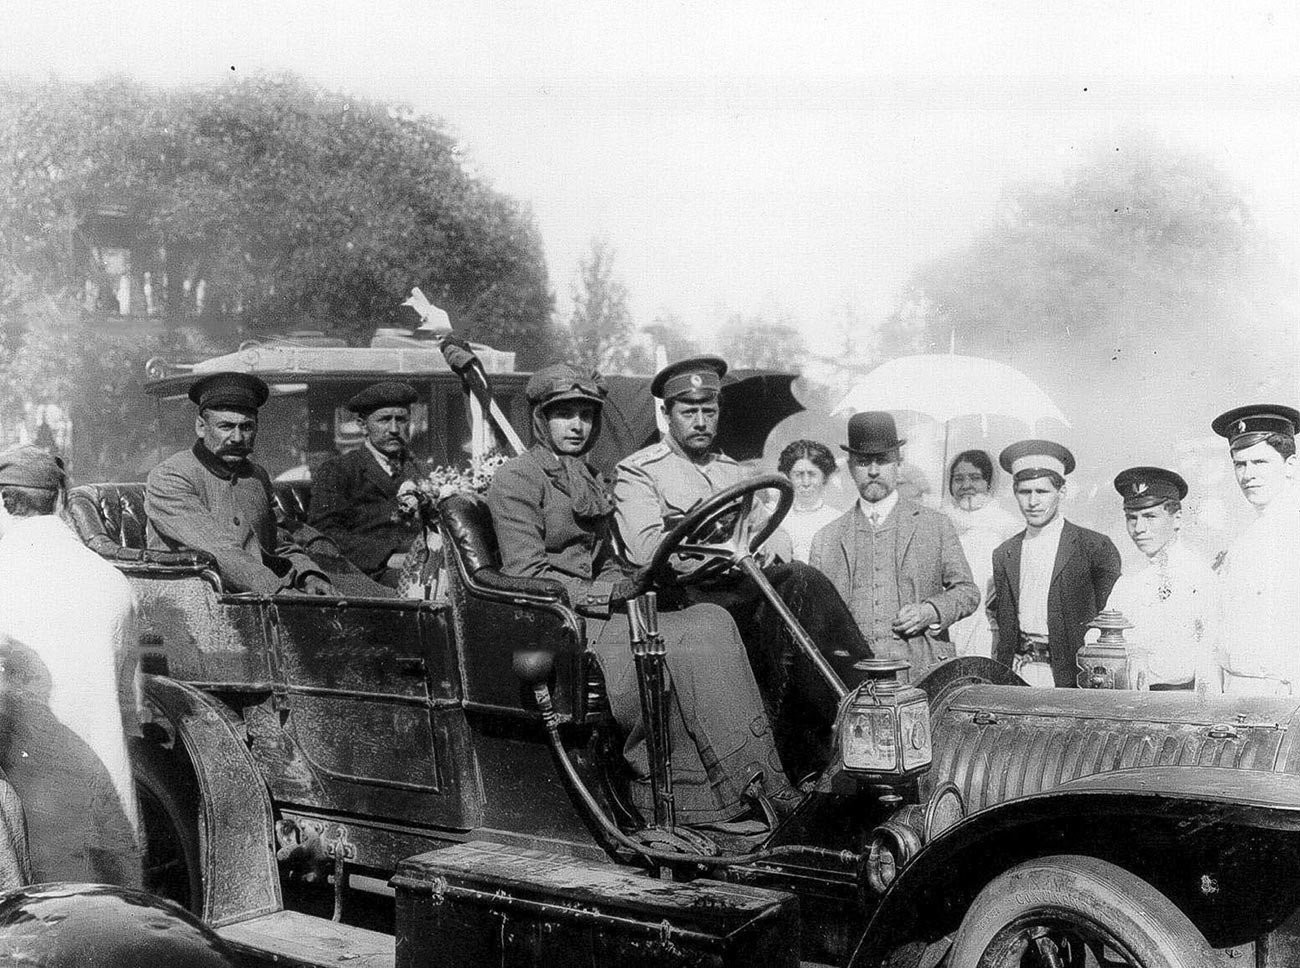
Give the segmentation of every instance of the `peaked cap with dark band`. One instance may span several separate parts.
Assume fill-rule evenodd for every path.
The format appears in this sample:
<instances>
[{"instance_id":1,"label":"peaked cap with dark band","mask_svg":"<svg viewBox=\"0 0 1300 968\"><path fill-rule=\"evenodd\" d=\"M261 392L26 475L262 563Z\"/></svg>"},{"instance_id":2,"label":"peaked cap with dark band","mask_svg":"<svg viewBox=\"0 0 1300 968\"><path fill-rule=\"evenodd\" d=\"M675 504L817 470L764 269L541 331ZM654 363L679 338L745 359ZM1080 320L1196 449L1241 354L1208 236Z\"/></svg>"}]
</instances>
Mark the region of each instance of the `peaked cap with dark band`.
<instances>
[{"instance_id":1,"label":"peaked cap with dark band","mask_svg":"<svg viewBox=\"0 0 1300 968\"><path fill-rule=\"evenodd\" d=\"M728 365L721 357L710 355L703 355L671 363L656 374L651 383L651 391L654 396L666 402L678 397L694 393L719 393Z\"/></svg>"},{"instance_id":2,"label":"peaked cap with dark band","mask_svg":"<svg viewBox=\"0 0 1300 968\"><path fill-rule=\"evenodd\" d=\"M1140 510L1156 506L1170 500L1181 501L1186 497L1189 489L1185 480L1174 471L1152 466L1142 466L1125 469L1114 479L1114 487L1123 499L1123 510Z\"/></svg>"},{"instance_id":3,"label":"peaked cap with dark band","mask_svg":"<svg viewBox=\"0 0 1300 968\"><path fill-rule=\"evenodd\" d=\"M226 409L256 411L265 404L270 392L266 383L258 377L248 373L227 371L215 373L196 381L189 389L188 396L200 409Z\"/></svg>"},{"instance_id":4,"label":"peaked cap with dark band","mask_svg":"<svg viewBox=\"0 0 1300 968\"><path fill-rule=\"evenodd\" d=\"M1271 434L1280 433L1294 438L1300 425L1300 411L1288 406L1273 404L1252 404L1231 409L1213 420L1211 426L1215 433L1228 439L1230 448L1236 450L1251 446L1265 439Z\"/></svg>"}]
</instances>

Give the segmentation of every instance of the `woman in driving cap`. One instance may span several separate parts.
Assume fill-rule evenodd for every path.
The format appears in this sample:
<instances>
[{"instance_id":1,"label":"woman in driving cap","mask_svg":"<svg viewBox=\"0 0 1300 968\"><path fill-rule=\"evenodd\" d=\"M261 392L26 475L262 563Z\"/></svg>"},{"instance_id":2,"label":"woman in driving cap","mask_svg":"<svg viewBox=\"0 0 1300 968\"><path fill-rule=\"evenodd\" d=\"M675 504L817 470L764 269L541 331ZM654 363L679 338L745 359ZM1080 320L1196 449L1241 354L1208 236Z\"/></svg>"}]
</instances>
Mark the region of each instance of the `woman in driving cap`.
<instances>
[{"instance_id":1,"label":"woman in driving cap","mask_svg":"<svg viewBox=\"0 0 1300 968\"><path fill-rule=\"evenodd\" d=\"M588 645L601 664L614 717L629 737L623 751L637 780L631 785L634 802L648 815L651 808L639 693L624 603L639 590L615 558L610 540L613 505L607 482L585 459L599 433L606 388L599 373L557 363L535 373L525 389L532 411L534 443L529 451L497 469L487 496L502 556L502 570L508 575L555 578L564 584L573 607L585 617ZM670 731L674 792L679 822L688 825L720 825L727 830L750 809L744 793L757 774L764 773L767 794L788 799L792 794L774 747L770 727L735 624L722 607L700 605L659 615L675 697Z\"/></svg>"}]
</instances>

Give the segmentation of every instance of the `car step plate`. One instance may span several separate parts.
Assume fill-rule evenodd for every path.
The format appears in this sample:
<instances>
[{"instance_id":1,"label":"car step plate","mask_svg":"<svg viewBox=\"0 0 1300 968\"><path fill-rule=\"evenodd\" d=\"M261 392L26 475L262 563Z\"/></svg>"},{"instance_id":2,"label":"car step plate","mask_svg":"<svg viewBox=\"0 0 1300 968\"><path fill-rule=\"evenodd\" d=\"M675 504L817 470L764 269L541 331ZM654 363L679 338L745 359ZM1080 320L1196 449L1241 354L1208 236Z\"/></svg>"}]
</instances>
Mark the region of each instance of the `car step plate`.
<instances>
[{"instance_id":1,"label":"car step plate","mask_svg":"<svg viewBox=\"0 0 1300 968\"><path fill-rule=\"evenodd\" d=\"M221 927L216 932L227 942L243 954L263 959L263 963L295 968L393 968L395 961L394 937L390 935L350 926L292 911L280 911Z\"/></svg>"}]
</instances>

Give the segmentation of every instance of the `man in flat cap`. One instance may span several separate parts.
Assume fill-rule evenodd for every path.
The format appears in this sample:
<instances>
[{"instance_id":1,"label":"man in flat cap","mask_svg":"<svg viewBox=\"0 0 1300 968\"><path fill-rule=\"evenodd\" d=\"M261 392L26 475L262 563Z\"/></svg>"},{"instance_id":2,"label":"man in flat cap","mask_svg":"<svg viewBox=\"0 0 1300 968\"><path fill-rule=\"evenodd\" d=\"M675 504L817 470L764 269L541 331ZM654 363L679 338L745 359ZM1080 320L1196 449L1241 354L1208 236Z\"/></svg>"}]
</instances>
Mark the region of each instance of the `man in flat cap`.
<instances>
[{"instance_id":1,"label":"man in flat cap","mask_svg":"<svg viewBox=\"0 0 1300 968\"><path fill-rule=\"evenodd\" d=\"M1189 488L1182 476L1164 468L1145 466L1126 469L1114 479L1114 487L1122 498L1127 533L1147 561L1139 571L1124 573L1114 586L1106 607L1119 610L1135 626L1124 635L1146 655L1146 684L1152 690L1208 690L1209 648L1208 640L1214 577L1208 565L1181 540L1182 505Z\"/></svg>"},{"instance_id":2,"label":"man in flat cap","mask_svg":"<svg viewBox=\"0 0 1300 968\"><path fill-rule=\"evenodd\" d=\"M140 819L127 747L127 734L139 735L138 655L135 599L129 582L118 570L87 548L58 516L66 486L61 461L38 448L28 446L0 454L0 660L4 668L3 726L0 730L0 766L25 806L33 881L92 881L139 888L142 880Z\"/></svg>"},{"instance_id":3,"label":"man in flat cap","mask_svg":"<svg viewBox=\"0 0 1300 968\"><path fill-rule=\"evenodd\" d=\"M272 509L270 480L266 470L251 460L258 427L258 411L270 394L267 385L254 375L236 372L220 372L203 377L192 385L188 395L198 408L195 445L166 459L148 474L145 496L149 548L162 550L197 549L213 554L227 589L268 595L286 592L330 594L333 590L325 574L283 529L278 528Z\"/></svg>"},{"instance_id":4,"label":"man in flat cap","mask_svg":"<svg viewBox=\"0 0 1300 968\"><path fill-rule=\"evenodd\" d=\"M669 364L652 379L651 391L659 400L668 431L659 442L630 455L617 465L615 487L615 523L629 560L636 565L647 565L662 538L699 502L752 476L736 461L713 448L721 413L720 396L727 365L719 356L701 356ZM718 603L729 610L740 628L774 728L781 756L792 772L805 773L823 766L837 703L789 637L783 621L750 579L728 574L710 582L685 588L688 601ZM856 683L852 663L871 654L844 602L825 576L801 562L771 563L763 570L770 583L841 676ZM693 563L684 560L674 565L685 574Z\"/></svg>"},{"instance_id":5,"label":"man in flat cap","mask_svg":"<svg viewBox=\"0 0 1300 968\"><path fill-rule=\"evenodd\" d=\"M368 386L346 404L363 422L365 437L362 447L323 462L313 480L309 524L334 539L345 556L369 576L390 587L396 587L408 548L421 529L415 520L395 520L399 485L418 476L418 469L408 450L412 406L418 399L418 392L408 383L391 381Z\"/></svg>"},{"instance_id":6,"label":"man in flat cap","mask_svg":"<svg viewBox=\"0 0 1300 968\"><path fill-rule=\"evenodd\" d=\"M847 450L850 470L860 497L847 512L818 531L813 539L808 563L826 573L847 603L872 652L877 656L909 661L912 682L939 662L956 656L947 628L979 606L980 595L954 527L948 517L898 494L902 444L892 415L882 410L856 413L849 420Z\"/></svg>"},{"instance_id":7,"label":"man in flat cap","mask_svg":"<svg viewBox=\"0 0 1300 968\"><path fill-rule=\"evenodd\" d=\"M1300 416L1295 408L1279 405L1250 405L1232 409L1212 421L1214 431L1228 440L1235 478L1243 494L1254 509L1257 517L1230 547L1218 566L1220 608L1216 638L1224 691L1236 694L1294 695L1300 685L1300 531L1300 504L1295 491L1296 454L1295 439Z\"/></svg>"},{"instance_id":8,"label":"man in flat cap","mask_svg":"<svg viewBox=\"0 0 1300 968\"><path fill-rule=\"evenodd\" d=\"M1027 528L994 549L994 595L988 609L997 629L994 658L1014 669L1029 685L1067 687L1077 686L1076 654L1084 642L1085 625L1103 610L1121 571L1121 557L1110 538L1067 521L1059 511L1066 487L1066 476L1074 470L1076 460L1066 447L1047 440L1024 440L1007 447L1000 456L1000 465L1012 475L1013 490Z\"/></svg>"}]
</instances>

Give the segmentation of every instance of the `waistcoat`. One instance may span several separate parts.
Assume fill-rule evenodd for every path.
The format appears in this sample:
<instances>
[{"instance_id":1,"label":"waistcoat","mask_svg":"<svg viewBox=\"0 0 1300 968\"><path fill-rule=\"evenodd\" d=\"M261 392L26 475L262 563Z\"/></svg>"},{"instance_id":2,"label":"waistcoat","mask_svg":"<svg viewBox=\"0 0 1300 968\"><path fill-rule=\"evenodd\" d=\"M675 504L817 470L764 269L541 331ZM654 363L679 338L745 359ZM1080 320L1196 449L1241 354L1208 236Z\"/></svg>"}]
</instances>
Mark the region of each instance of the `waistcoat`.
<instances>
[{"instance_id":1,"label":"waistcoat","mask_svg":"<svg viewBox=\"0 0 1300 968\"><path fill-rule=\"evenodd\" d=\"M890 628L900 606L896 568L897 527L895 514L891 513L875 531L865 516L860 513L855 516L854 546L850 610L860 629L878 655L891 655L892 644L899 642ZM891 649L877 650L877 643L891 643Z\"/></svg>"}]
</instances>

